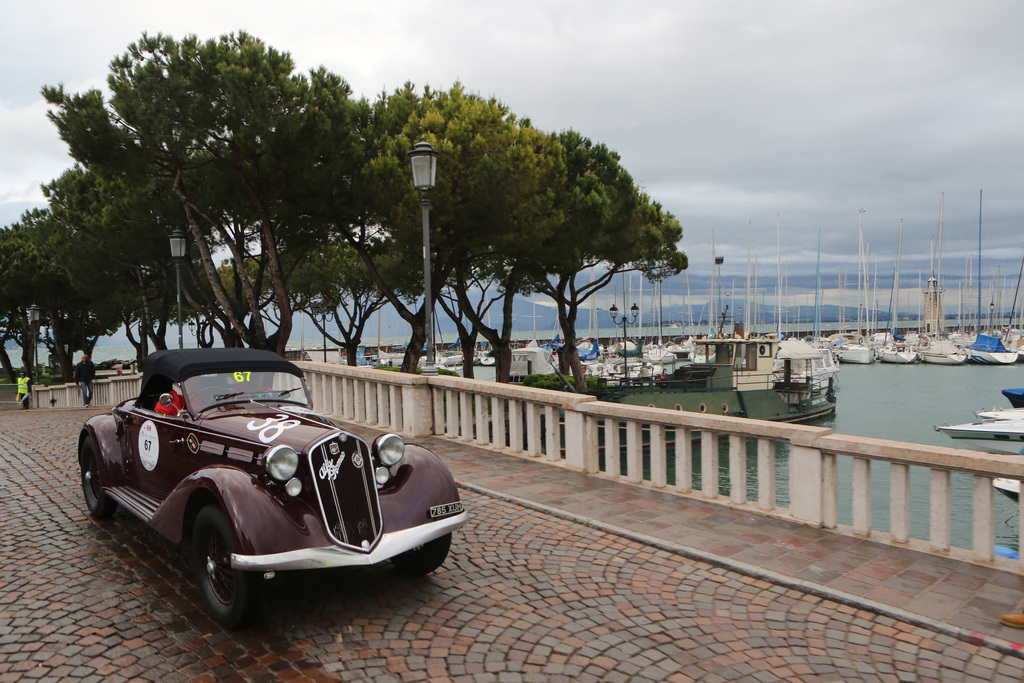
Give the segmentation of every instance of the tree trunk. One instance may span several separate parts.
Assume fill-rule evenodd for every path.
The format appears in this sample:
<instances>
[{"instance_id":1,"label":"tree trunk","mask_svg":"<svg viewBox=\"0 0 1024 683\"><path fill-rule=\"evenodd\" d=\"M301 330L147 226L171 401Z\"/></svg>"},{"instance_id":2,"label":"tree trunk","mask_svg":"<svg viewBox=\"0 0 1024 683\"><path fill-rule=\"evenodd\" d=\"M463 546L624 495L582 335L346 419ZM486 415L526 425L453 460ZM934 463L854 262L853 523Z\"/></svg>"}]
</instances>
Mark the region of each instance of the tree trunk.
<instances>
[{"instance_id":1,"label":"tree trunk","mask_svg":"<svg viewBox=\"0 0 1024 683\"><path fill-rule=\"evenodd\" d=\"M2 365L3 370L7 383L14 383L15 377L12 363L9 355L3 345L4 344L0 344L0 365Z\"/></svg>"},{"instance_id":2,"label":"tree trunk","mask_svg":"<svg viewBox=\"0 0 1024 683\"><path fill-rule=\"evenodd\" d=\"M512 357L511 350L511 344L503 340L498 343L492 343L492 345L495 361L496 382L506 384L510 382L510 374Z\"/></svg>"},{"instance_id":3,"label":"tree trunk","mask_svg":"<svg viewBox=\"0 0 1024 683\"><path fill-rule=\"evenodd\" d=\"M352 341L346 341L343 345L345 349L346 361L346 365L353 367L357 366L358 362L357 356L359 343L357 339Z\"/></svg>"},{"instance_id":4,"label":"tree trunk","mask_svg":"<svg viewBox=\"0 0 1024 683\"><path fill-rule=\"evenodd\" d=\"M418 367L419 360L423 355L426 339L425 328L422 317L420 315L418 324L413 324L411 336L405 352L401 368L401 372L415 374Z\"/></svg>"}]
</instances>

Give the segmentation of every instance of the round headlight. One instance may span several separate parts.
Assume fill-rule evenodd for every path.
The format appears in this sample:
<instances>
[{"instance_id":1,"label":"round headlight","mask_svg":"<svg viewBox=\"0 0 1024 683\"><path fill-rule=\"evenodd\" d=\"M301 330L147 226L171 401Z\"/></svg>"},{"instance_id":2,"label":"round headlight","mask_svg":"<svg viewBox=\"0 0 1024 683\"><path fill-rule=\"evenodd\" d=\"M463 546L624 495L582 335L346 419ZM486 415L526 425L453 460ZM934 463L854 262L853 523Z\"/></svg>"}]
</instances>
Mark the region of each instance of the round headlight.
<instances>
[{"instance_id":1,"label":"round headlight","mask_svg":"<svg viewBox=\"0 0 1024 683\"><path fill-rule=\"evenodd\" d=\"M388 468L383 466L376 468L375 473L375 480L378 485L382 486L387 483L390 478L390 472Z\"/></svg>"},{"instance_id":2,"label":"round headlight","mask_svg":"<svg viewBox=\"0 0 1024 683\"><path fill-rule=\"evenodd\" d=\"M378 439L377 446L378 455L382 463L390 467L398 463L404 455L405 445L403 440L398 435L392 434L388 434Z\"/></svg>"},{"instance_id":3,"label":"round headlight","mask_svg":"<svg viewBox=\"0 0 1024 683\"><path fill-rule=\"evenodd\" d=\"M285 486L285 490L287 494L293 497L297 496L301 493L302 489L302 481L296 478L292 478L287 482Z\"/></svg>"},{"instance_id":4,"label":"round headlight","mask_svg":"<svg viewBox=\"0 0 1024 683\"><path fill-rule=\"evenodd\" d=\"M283 482L291 478L297 470L299 461L299 457L295 450L288 446L279 445L272 448L267 454L265 460L265 466L267 471L275 480Z\"/></svg>"}]
</instances>

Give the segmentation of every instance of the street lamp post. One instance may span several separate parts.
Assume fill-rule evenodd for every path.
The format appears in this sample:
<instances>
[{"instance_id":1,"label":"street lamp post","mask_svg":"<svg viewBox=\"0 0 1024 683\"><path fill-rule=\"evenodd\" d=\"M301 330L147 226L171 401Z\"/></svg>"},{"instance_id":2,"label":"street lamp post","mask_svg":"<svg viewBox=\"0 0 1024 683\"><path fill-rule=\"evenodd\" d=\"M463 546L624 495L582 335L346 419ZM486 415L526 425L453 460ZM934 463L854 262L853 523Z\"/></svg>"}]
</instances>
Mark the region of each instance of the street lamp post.
<instances>
[{"instance_id":1,"label":"street lamp post","mask_svg":"<svg viewBox=\"0 0 1024 683\"><path fill-rule=\"evenodd\" d=\"M170 237L170 246L172 258L175 264L177 287L177 320L179 349L183 348L182 302L181 299L181 263L186 253L187 246L185 236L180 228L176 228L172 233Z\"/></svg>"},{"instance_id":2,"label":"street lamp post","mask_svg":"<svg viewBox=\"0 0 1024 683\"><path fill-rule=\"evenodd\" d=\"M40 322L40 308L34 304L29 309L29 318L32 330L32 368L29 374L30 378L35 376L36 368L38 364L37 355L39 320Z\"/></svg>"},{"instance_id":3,"label":"street lamp post","mask_svg":"<svg viewBox=\"0 0 1024 683\"><path fill-rule=\"evenodd\" d=\"M427 339L427 355L423 375L437 375L435 349L432 322L431 272L430 263L429 214L430 203L426 193L435 186L438 153L423 137L408 154L412 167L414 187L421 192L423 247L424 289L425 296L424 307L424 321Z\"/></svg>"},{"instance_id":4,"label":"street lamp post","mask_svg":"<svg viewBox=\"0 0 1024 683\"><path fill-rule=\"evenodd\" d=\"M622 351L624 359L624 378L627 384L629 380L628 367L628 351L626 347L628 325L635 324L639 316L639 308L635 302L629 310L630 317L623 313L620 320L619 312L614 303L610 308L609 313L612 319L613 325L623 327L623 336Z\"/></svg>"},{"instance_id":5,"label":"street lamp post","mask_svg":"<svg viewBox=\"0 0 1024 683\"><path fill-rule=\"evenodd\" d=\"M329 310L327 305L322 302L319 302L312 305L311 309L311 313L314 320L319 322L319 329L322 335L322 343L323 361L327 363L326 344L326 321L329 315Z\"/></svg>"}]
</instances>

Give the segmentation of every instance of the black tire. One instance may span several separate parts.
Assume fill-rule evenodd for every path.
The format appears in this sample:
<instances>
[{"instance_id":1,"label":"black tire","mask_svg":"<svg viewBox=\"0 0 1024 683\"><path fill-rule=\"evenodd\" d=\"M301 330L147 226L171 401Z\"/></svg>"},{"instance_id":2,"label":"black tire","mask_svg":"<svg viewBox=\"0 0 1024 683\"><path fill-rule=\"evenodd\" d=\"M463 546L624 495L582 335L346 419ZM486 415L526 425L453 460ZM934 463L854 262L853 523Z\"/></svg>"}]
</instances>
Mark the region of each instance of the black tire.
<instances>
[{"instance_id":1,"label":"black tire","mask_svg":"<svg viewBox=\"0 0 1024 683\"><path fill-rule=\"evenodd\" d=\"M400 573L413 577L422 576L434 571L442 565L447 557L451 544L452 536L450 533L446 535L428 542L390 559Z\"/></svg>"},{"instance_id":2,"label":"black tire","mask_svg":"<svg viewBox=\"0 0 1024 683\"><path fill-rule=\"evenodd\" d=\"M202 509L197 516L193 533L192 558L196 579L203 597L213 618L228 629L236 629L248 624L259 611L262 588L262 577L255 573L233 569L230 565L230 558L233 551L233 539L230 525L220 508L211 505Z\"/></svg>"},{"instance_id":3,"label":"black tire","mask_svg":"<svg viewBox=\"0 0 1024 683\"><path fill-rule=\"evenodd\" d=\"M89 515L95 519L107 519L113 516L117 509L118 505L116 501L110 498L103 492L99 474L98 462L96 448L91 436L86 436L80 447L79 457L82 489Z\"/></svg>"}]
</instances>

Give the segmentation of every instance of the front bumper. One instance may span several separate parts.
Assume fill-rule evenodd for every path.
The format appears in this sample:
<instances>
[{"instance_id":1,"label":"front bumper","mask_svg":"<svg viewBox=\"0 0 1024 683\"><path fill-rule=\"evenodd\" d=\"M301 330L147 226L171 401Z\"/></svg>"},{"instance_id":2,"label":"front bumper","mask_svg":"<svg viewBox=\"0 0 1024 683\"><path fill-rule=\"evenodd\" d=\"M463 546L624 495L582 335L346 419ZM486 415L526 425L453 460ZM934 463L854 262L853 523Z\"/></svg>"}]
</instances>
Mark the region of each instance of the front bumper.
<instances>
[{"instance_id":1,"label":"front bumper","mask_svg":"<svg viewBox=\"0 0 1024 683\"><path fill-rule=\"evenodd\" d=\"M267 555L247 555L231 554L231 568L246 571L276 571L374 565L448 534L463 526L468 519L468 513L464 511L457 515L412 528L384 534L374 549L366 554L333 546L310 548Z\"/></svg>"}]
</instances>

